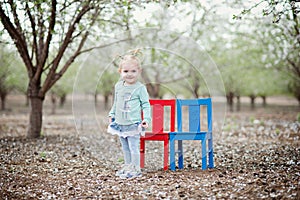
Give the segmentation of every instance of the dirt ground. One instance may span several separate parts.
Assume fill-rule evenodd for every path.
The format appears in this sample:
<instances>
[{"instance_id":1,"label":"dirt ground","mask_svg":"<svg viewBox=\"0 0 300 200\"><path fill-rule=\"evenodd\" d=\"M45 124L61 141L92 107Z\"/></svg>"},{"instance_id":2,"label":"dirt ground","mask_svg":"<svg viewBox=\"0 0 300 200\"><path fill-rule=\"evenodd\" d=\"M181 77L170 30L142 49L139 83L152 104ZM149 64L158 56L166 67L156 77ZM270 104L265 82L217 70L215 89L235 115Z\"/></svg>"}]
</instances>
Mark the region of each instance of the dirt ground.
<instances>
[{"instance_id":1,"label":"dirt ground","mask_svg":"<svg viewBox=\"0 0 300 200\"><path fill-rule=\"evenodd\" d=\"M201 156L199 143L194 141L184 142L185 156L184 170L168 171L162 171L162 144L158 142L147 142L146 164L141 178L129 179L121 179L115 176L115 171L123 164L122 155L118 138L105 133L105 124L101 119L97 126L100 131L95 131L92 124L88 124L83 121L75 126L70 104L58 109L55 115L49 114L50 107L45 109L43 132L43 137L36 139L26 139L25 135L28 124L27 108L20 104L18 108L11 99L10 111L0 112L0 199L300 199L300 123L296 118L300 111L298 105L286 103L282 106L275 103L266 107L258 106L252 111L247 103L243 104L240 112L227 113L223 130L214 130L214 154L215 168L201 171Z\"/></svg>"}]
</instances>

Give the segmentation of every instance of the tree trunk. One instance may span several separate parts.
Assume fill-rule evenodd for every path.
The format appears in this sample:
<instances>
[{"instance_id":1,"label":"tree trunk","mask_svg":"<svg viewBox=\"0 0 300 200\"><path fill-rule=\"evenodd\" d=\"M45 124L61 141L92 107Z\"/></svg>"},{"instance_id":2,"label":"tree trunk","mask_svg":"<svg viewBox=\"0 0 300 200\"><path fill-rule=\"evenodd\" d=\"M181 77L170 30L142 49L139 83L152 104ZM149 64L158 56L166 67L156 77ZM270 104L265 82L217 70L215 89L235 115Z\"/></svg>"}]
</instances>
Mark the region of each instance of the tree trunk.
<instances>
[{"instance_id":1,"label":"tree trunk","mask_svg":"<svg viewBox=\"0 0 300 200\"><path fill-rule=\"evenodd\" d=\"M64 105L66 101L66 96L68 95L64 94L61 96L60 97L60 107L62 108Z\"/></svg>"},{"instance_id":2,"label":"tree trunk","mask_svg":"<svg viewBox=\"0 0 300 200\"><path fill-rule=\"evenodd\" d=\"M263 107L266 107L267 103L266 102L266 96L261 96L261 97L263 101Z\"/></svg>"},{"instance_id":3,"label":"tree trunk","mask_svg":"<svg viewBox=\"0 0 300 200\"><path fill-rule=\"evenodd\" d=\"M153 83L148 83L147 85L146 83L147 90L149 94L149 96L153 98L157 98L159 97L160 87L161 86L160 83L156 83L152 84Z\"/></svg>"},{"instance_id":4,"label":"tree trunk","mask_svg":"<svg viewBox=\"0 0 300 200\"><path fill-rule=\"evenodd\" d=\"M6 97L7 95L3 93L3 94L0 95L1 97L1 109L3 112L6 108Z\"/></svg>"},{"instance_id":5,"label":"tree trunk","mask_svg":"<svg viewBox=\"0 0 300 200\"><path fill-rule=\"evenodd\" d=\"M41 136L42 122L43 109L43 105L44 99L39 97L34 96L30 96L30 112L29 127L27 135L27 137L32 138L37 138Z\"/></svg>"},{"instance_id":6,"label":"tree trunk","mask_svg":"<svg viewBox=\"0 0 300 200\"><path fill-rule=\"evenodd\" d=\"M104 95L104 109L107 110L108 108L109 99L109 95Z\"/></svg>"},{"instance_id":7,"label":"tree trunk","mask_svg":"<svg viewBox=\"0 0 300 200\"><path fill-rule=\"evenodd\" d=\"M240 96L238 95L236 96L237 102L237 106L236 104L237 111L240 111L241 105Z\"/></svg>"},{"instance_id":8,"label":"tree trunk","mask_svg":"<svg viewBox=\"0 0 300 200\"><path fill-rule=\"evenodd\" d=\"M251 109L254 110L255 108L255 100L256 96L254 95L250 95L249 98L250 96L251 104Z\"/></svg>"},{"instance_id":9,"label":"tree trunk","mask_svg":"<svg viewBox=\"0 0 300 200\"><path fill-rule=\"evenodd\" d=\"M194 81L193 88L194 97L197 98L199 98L200 94L199 93L200 84L199 81Z\"/></svg>"},{"instance_id":10,"label":"tree trunk","mask_svg":"<svg viewBox=\"0 0 300 200\"><path fill-rule=\"evenodd\" d=\"M51 111L52 109L51 114L55 114L56 112L56 97L54 93L51 93L51 97L52 107Z\"/></svg>"},{"instance_id":11,"label":"tree trunk","mask_svg":"<svg viewBox=\"0 0 300 200\"><path fill-rule=\"evenodd\" d=\"M230 112L233 112L233 103L234 93L233 92L229 92L226 96L227 100L227 104L229 105Z\"/></svg>"},{"instance_id":12,"label":"tree trunk","mask_svg":"<svg viewBox=\"0 0 300 200\"><path fill-rule=\"evenodd\" d=\"M298 90L298 93L297 91L295 95L294 93L294 95L298 101L299 105L300 108L300 92Z\"/></svg>"}]
</instances>

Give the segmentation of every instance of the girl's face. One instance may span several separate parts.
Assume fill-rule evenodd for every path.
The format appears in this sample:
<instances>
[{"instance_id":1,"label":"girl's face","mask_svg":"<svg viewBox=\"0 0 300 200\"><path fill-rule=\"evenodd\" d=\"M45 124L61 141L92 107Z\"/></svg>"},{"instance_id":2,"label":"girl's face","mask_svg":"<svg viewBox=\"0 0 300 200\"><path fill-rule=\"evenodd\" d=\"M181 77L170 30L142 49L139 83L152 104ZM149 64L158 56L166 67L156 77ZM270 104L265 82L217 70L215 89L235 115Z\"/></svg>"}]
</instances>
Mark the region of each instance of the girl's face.
<instances>
[{"instance_id":1,"label":"girl's face","mask_svg":"<svg viewBox=\"0 0 300 200\"><path fill-rule=\"evenodd\" d=\"M136 65L130 62L125 62L127 63L123 63L120 74L121 74L122 79L124 80L126 84L131 85L136 83L138 79L139 74L141 73L141 69Z\"/></svg>"}]
</instances>

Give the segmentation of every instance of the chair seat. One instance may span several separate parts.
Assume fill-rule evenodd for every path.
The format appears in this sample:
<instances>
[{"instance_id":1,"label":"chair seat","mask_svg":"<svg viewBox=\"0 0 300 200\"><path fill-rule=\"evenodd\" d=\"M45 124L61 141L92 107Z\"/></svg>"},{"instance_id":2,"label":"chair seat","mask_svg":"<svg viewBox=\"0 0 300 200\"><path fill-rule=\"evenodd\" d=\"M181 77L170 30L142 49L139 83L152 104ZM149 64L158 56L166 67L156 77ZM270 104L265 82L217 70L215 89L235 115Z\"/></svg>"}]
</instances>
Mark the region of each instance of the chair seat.
<instances>
[{"instance_id":1,"label":"chair seat","mask_svg":"<svg viewBox=\"0 0 300 200\"><path fill-rule=\"evenodd\" d=\"M145 136L141 136L141 139L148 140L162 140L169 139L169 134L168 132L162 133L147 133L146 131Z\"/></svg>"},{"instance_id":2,"label":"chair seat","mask_svg":"<svg viewBox=\"0 0 300 200\"><path fill-rule=\"evenodd\" d=\"M170 141L171 139L182 140L200 140L209 139L211 138L211 134L210 134L206 132L197 132L199 133L191 132L171 132L169 133L170 137Z\"/></svg>"}]
</instances>

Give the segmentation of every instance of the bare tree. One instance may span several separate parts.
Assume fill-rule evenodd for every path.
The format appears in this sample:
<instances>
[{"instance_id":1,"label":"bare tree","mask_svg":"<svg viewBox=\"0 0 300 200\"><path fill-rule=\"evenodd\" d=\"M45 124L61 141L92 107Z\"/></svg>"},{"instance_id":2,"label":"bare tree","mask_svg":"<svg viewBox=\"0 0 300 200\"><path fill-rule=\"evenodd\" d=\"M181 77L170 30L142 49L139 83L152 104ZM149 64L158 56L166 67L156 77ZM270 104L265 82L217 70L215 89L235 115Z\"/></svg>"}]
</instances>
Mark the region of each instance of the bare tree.
<instances>
[{"instance_id":1,"label":"bare tree","mask_svg":"<svg viewBox=\"0 0 300 200\"><path fill-rule=\"evenodd\" d=\"M84 52L83 47L87 38L90 33L90 29L95 22L100 12L103 7L104 1L89 0L59 1L55 0L37 1L24 1L8 0L0 2L0 13L1 21L5 29L13 41L26 67L29 79L28 89L28 93L31 109L30 113L29 126L27 137L40 137L42 125L43 105L44 99L46 94L51 88L63 75L77 57ZM55 47L57 50L54 57L49 58L49 51ZM68 49L70 55L63 64L62 59Z\"/></svg>"}]
</instances>

